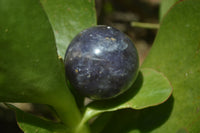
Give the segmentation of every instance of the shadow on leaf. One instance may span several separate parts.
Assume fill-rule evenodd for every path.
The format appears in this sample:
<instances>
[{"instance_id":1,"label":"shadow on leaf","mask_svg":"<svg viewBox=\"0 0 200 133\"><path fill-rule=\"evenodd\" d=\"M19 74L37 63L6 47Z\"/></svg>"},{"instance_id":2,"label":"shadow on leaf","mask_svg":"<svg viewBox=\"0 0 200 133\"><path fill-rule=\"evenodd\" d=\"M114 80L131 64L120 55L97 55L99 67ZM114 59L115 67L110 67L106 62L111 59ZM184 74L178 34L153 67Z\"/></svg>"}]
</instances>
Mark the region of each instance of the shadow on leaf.
<instances>
[{"instance_id":1,"label":"shadow on leaf","mask_svg":"<svg viewBox=\"0 0 200 133\"><path fill-rule=\"evenodd\" d=\"M143 76L141 70L138 74L138 76L135 82L127 91L115 98L107 100L95 101L94 101L87 105L91 107L90 108L101 110L112 109L110 110L115 110L119 107L120 109L120 106L125 106L122 104L124 104L135 96L140 89L142 85L143 81Z\"/></svg>"},{"instance_id":2,"label":"shadow on leaf","mask_svg":"<svg viewBox=\"0 0 200 133\"><path fill-rule=\"evenodd\" d=\"M113 112L108 112L103 114L93 122L91 126L96 125L96 123L99 123L99 119L100 121L102 116L103 117L108 113L112 113L111 119L110 117L109 120L104 121L107 122L106 123L106 127L102 127L101 131L98 133L108 133L112 132L119 133L125 133L129 132L134 133L134 131L137 132L144 133L150 132L157 128L158 128L168 120L170 116L173 109L174 98L172 95L166 102L157 106L146 108L141 110L125 109L120 110ZM103 121L102 121L100 122L103 123L105 122Z\"/></svg>"}]
</instances>

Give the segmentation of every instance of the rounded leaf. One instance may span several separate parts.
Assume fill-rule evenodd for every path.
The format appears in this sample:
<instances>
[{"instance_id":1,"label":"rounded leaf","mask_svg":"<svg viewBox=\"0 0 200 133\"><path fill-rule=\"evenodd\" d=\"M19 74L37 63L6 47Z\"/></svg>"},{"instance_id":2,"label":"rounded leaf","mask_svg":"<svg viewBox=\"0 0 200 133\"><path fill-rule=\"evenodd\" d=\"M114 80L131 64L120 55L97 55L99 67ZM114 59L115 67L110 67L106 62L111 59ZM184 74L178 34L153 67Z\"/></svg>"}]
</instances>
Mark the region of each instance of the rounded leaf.
<instances>
[{"instance_id":1,"label":"rounded leaf","mask_svg":"<svg viewBox=\"0 0 200 133\"><path fill-rule=\"evenodd\" d=\"M145 68L141 69L141 70L137 79L133 86L124 94L118 97L111 100L99 101L95 101L89 104L85 112L85 119L87 120L96 115L103 112L113 111L126 108L141 109L146 108L152 106L158 105L162 103L168 99L172 92L172 88L168 80L163 74L152 69Z\"/></svg>"}]
</instances>

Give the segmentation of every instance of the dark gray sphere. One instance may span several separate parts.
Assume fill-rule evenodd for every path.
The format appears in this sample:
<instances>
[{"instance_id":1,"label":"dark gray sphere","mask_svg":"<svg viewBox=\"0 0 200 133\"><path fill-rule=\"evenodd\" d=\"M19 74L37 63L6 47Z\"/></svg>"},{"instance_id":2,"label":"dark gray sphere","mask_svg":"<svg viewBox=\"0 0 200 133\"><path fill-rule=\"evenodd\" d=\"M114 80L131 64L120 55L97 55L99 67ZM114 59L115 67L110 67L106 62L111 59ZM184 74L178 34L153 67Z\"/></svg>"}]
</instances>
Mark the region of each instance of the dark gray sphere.
<instances>
[{"instance_id":1,"label":"dark gray sphere","mask_svg":"<svg viewBox=\"0 0 200 133\"><path fill-rule=\"evenodd\" d=\"M77 91L83 95L96 100L107 99L115 97L128 90L135 80L137 76L139 64L137 51L134 45L130 39L126 35L120 31L114 28L109 26L105 26L101 25L101 26L92 27L81 32L72 40L66 52L65 58L64 63L65 61L66 76L70 83L73 88Z\"/></svg>"}]
</instances>

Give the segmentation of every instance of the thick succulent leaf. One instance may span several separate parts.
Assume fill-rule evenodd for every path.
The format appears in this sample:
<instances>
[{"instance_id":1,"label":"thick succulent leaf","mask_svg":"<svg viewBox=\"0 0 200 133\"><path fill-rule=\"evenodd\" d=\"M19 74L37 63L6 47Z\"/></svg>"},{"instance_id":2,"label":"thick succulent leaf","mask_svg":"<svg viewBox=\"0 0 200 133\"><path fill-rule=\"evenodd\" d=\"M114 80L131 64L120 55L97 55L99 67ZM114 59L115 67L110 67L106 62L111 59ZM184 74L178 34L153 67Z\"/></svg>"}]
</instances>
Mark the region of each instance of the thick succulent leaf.
<instances>
[{"instance_id":1,"label":"thick succulent leaf","mask_svg":"<svg viewBox=\"0 0 200 133\"><path fill-rule=\"evenodd\" d=\"M45 118L40 118L31 114L25 112L21 110L10 104L6 104L9 108L15 111L16 117L16 118L18 122L19 127L24 131L24 133L56 133L61 133L66 132L64 133L69 133L67 128L63 125L62 124L53 122L49 120L43 119Z\"/></svg>"},{"instance_id":2,"label":"thick succulent leaf","mask_svg":"<svg viewBox=\"0 0 200 133\"><path fill-rule=\"evenodd\" d=\"M0 0L0 64L0 102L36 102L43 103L49 102L54 99L49 99L50 95L60 94L67 92L64 73L64 68L62 62L58 59L54 37L53 32L47 17L41 7L41 4L36 0Z\"/></svg>"},{"instance_id":3,"label":"thick succulent leaf","mask_svg":"<svg viewBox=\"0 0 200 133\"><path fill-rule=\"evenodd\" d=\"M170 115L171 111L173 107L173 101L174 101L173 97L171 97L165 102L157 106L146 108L141 110L127 109L120 110L113 112L104 113L93 122L91 126L93 133L112 133L110 132L117 133L146 133L153 132L153 130L157 128L167 121L167 120ZM102 125L102 124L99 123L103 123L103 128ZM108 114L108 113L112 113L113 114ZM168 133L167 130L166 133ZM165 111L162 110L164 109ZM98 132L95 131L97 130Z\"/></svg>"},{"instance_id":4,"label":"thick succulent leaf","mask_svg":"<svg viewBox=\"0 0 200 133\"><path fill-rule=\"evenodd\" d=\"M74 36L84 29L96 25L96 14L94 6L94 0L40 0L47 14L53 28L54 33L55 35L58 53L63 59L66 51L67 47L72 39L74 38Z\"/></svg>"},{"instance_id":5,"label":"thick succulent leaf","mask_svg":"<svg viewBox=\"0 0 200 133\"><path fill-rule=\"evenodd\" d=\"M105 133L111 131L117 133L124 133L128 132L135 133L142 132L163 133L161 132L170 133L175 132L179 133L184 132L188 132L195 133L200 132L200 110L200 64L200 25L199 27L200 19L200 15L199 11L200 7L199 0L185 0L175 5L168 13L164 18L153 46L149 54L142 67L150 67L159 71L160 71L166 75L173 87L173 97L172 97L164 103L158 106L146 109L139 111L135 111L125 110L116 112L110 120L107 125L102 132Z\"/></svg>"},{"instance_id":6,"label":"thick succulent leaf","mask_svg":"<svg viewBox=\"0 0 200 133\"><path fill-rule=\"evenodd\" d=\"M160 20L162 20L164 16L169 10L177 1L182 1L180 0L161 0L159 14Z\"/></svg>"},{"instance_id":7,"label":"thick succulent leaf","mask_svg":"<svg viewBox=\"0 0 200 133\"><path fill-rule=\"evenodd\" d=\"M65 75L63 62L59 59L57 54L53 31L46 15L41 6L39 0L0 0L0 27L1 25L0 34L1 34L0 39L0 102L25 102L47 104L53 106L63 123L64 123L72 128L76 127L79 123L81 119L81 115L78 109L74 98L70 91L67 87L65 79Z\"/></svg>"},{"instance_id":8,"label":"thick succulent leaf","mask_svg":"<svg viewBox=\"0 0 200 133\"><path fill-rule=\"evenodd\" d=\"M163 74L156 71L152 69L144 68L146 69L141 69L141 70L135 83L126 93L116 98L111 100L99 101L95 101L89 104L85 112L85 119L87 120L92 117L100 113L104 112L113 111L126 108L141 109L148 107L153 106L160 104L166 100L167 99L168 99L172 92L172 88L169 82L165 76Z\"/></svg>"},{"instance_id":9,"label":"thick succulent leaf","mask_svg":"<svg viewBox=\"0 0 200 133\"><path fill-rule=\"evenodd\" d=\"M200 5L199 0L185 0L185 1L178 3L167 15L164 19L153 47L150 54L145 63L143 67L150 67L162 72L166 75L171 82L174 89L173 95L175 100L173 111L167 122L160 128L155 131L159 132L173 132L177 131L182 128L186 128L188 131L193 132L195 131L200 132L199 124L200 116L199 107L200 109L200 45L200 25L199 27L200 19L200 12L199 14Z\"/></svg>"}]
</instances>

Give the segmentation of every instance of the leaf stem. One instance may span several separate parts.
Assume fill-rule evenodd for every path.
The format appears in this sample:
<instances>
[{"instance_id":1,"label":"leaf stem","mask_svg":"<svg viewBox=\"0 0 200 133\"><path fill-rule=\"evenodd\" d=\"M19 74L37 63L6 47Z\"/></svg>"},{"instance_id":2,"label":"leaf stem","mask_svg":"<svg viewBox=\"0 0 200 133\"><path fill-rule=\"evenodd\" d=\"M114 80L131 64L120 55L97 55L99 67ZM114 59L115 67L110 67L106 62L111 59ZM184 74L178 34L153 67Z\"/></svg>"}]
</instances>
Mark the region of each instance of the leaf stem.
<instances>
[{"instance_id":1,"label":"leaf stem","mask_svg":"<svg viewBox=\"0 0 200 133\"><path fill-rule=\"evenodd\" d=\"M80 111L77 106L76 102L73 96L70 92L69 89L68 91L64 91L67 93L63 93L63 91L58 92L53 96L48 98L48 104L52 105L55 110L57 113L62 122L69 128L70 132L71 133L90 133L89 127L88 127L87 123L81 124L80 124L82 120L82 115Z\"/></svg>"},{"instance_id":2,"label":"leaf stem","mask_svg":"<svg viewBox=\"0 0 200 133\"><path fill-rule=\"evenodd\" d=\"M87 107L83 115L82 121L81 122L82 124L86 123L91 119L100 114L104 112L104 110L98 110L92 109Z\"/></svg>"},{"instance_id":3,"label":"leaf stem","mask_svg":"<svg viewBox=\"0 0 200 133\"><path fill-rule=\"evenodd\" d=\"M147 23L135 22L131 22L131 26L134 27L144 28L153 29L159 29L159 24Z\"/></svg>"}]
</instances>

